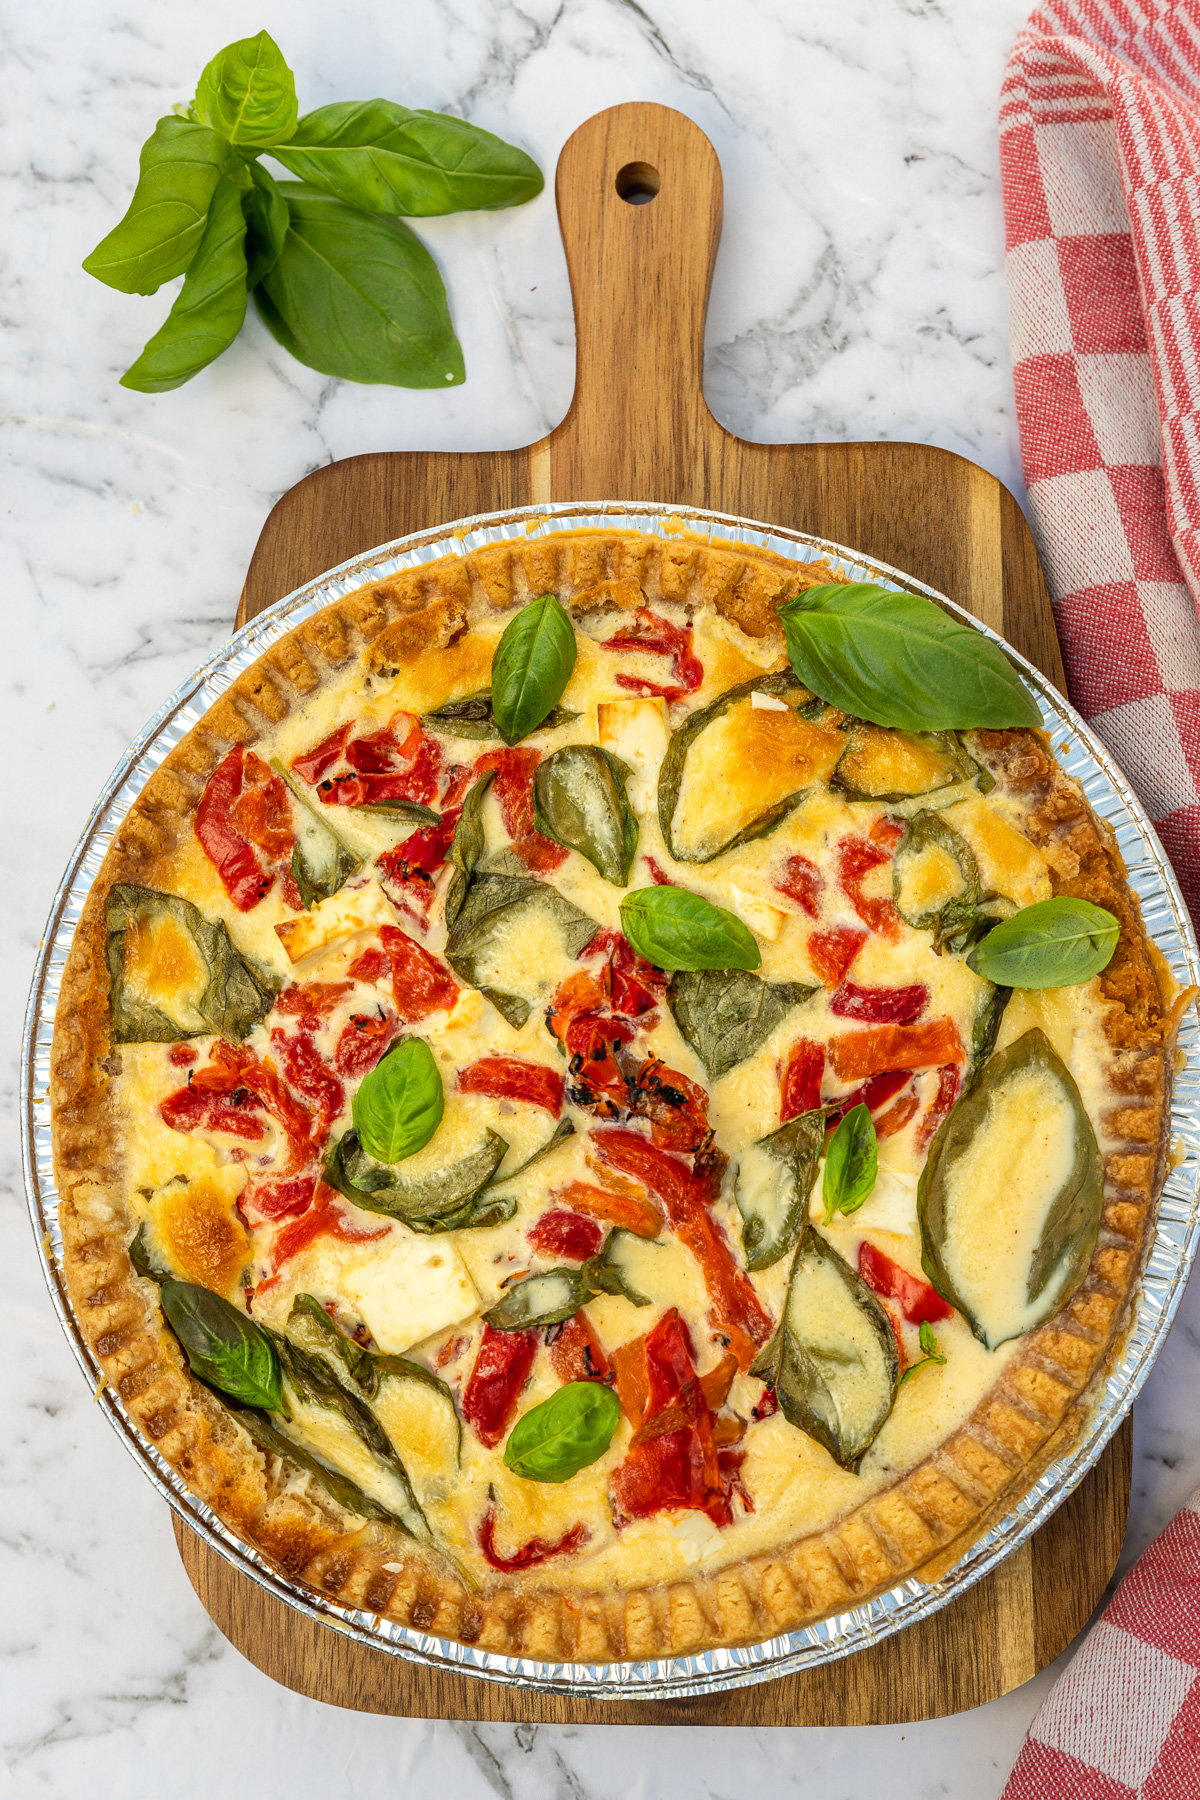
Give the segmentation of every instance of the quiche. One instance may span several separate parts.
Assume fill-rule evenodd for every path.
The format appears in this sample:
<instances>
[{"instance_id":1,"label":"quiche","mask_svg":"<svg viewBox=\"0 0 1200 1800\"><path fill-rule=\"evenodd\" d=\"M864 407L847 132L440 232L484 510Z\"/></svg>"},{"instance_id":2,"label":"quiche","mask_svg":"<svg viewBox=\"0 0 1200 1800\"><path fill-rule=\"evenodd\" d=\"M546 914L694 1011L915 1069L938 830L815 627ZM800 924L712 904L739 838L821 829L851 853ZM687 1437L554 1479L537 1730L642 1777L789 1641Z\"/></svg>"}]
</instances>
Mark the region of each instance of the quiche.
<instances>
[{"instance_id":1,"label":"quiche","mask_svg":"<svg viewBox=\"0 0 1200 1800\"><path fill-rule=\"evenodd\" d=\"M1145 933L1115 845L1039 730L1021 726L915 730L858 717L798 675L779 609L843 580L833 568L696 537L577 530L525 538L433 562L336 600L272 646L162 762L119 828L78 925L58 1004L51 1080L66 1280L87 1342L138 1429L209 1507L297 1584L404 1625L490 1650L568 1662L650 1657L762 1641L954 1560L1066 1442L1122 1331L1162 1184L1173 1038L1181 1006ZM1036 985L988 950L1027 919L1076 918L1090 905L1108 946L1095 971Z\"/></svg>"}]
</instances>

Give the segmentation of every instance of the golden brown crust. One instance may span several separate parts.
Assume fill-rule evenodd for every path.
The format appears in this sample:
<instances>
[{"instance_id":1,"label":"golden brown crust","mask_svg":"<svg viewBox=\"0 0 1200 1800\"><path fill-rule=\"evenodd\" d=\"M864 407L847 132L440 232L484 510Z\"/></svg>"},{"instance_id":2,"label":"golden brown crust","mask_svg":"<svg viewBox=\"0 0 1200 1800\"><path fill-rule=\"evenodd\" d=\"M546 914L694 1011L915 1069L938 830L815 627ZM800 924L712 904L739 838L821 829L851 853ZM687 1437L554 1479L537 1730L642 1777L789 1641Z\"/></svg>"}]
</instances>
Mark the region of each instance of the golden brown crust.
<instances>
[{"instance_id":1,"label":"golden brown crust","mask_svg":"<svg viewBox=\"0 0 1200 1800\"><path fill-rule=\"evenodd\" d=\"M1083 1392L1109 1357L1139 1273L1163 1170L1173 1024L1115 842L1055 763L1041 734L1019 731L975 734L997 777L1032 806L1032 833L1049 859L1055 889L1104 904L1122 922L1120 948L1102 979L1114 1056L1103 1225L1089 1274L1068 1307L1029 1339L962 1428L901 1480L855 1507L829 1529L703 1578L617 1594L571 1595L511 1583L478 1593L396 1536L342 1512L276 1458L262 1454L185 1370L149 1284L136 1275L125 1248L133 1226L118 1201L107 1065L110 1053L103 901L116 880L152 881L172 852L209 774L234 742L252 743L365 648L367 670L385 677L411 650L449 643L468 622L550 590L580 613L665 599L715 609L755 637L781 636L776 609L800 587L835 578L828 568L684 536L663 541L636 533L576 532L537 537L438 562L359 589L290 632L234 684L156 771L120 829L85 907L64 975L52 1051L52 1099L66 1279L77 1318L94 1355L141 1431L203 1501L290 1576L328 1596L412 1628L504 1653L586 1661L681 1654L714 1645L753 1642L812 1622L920 1571L953 1563L1001 1503L1010 1505L1071 1425Z\"/></svg>"}]
</instances>

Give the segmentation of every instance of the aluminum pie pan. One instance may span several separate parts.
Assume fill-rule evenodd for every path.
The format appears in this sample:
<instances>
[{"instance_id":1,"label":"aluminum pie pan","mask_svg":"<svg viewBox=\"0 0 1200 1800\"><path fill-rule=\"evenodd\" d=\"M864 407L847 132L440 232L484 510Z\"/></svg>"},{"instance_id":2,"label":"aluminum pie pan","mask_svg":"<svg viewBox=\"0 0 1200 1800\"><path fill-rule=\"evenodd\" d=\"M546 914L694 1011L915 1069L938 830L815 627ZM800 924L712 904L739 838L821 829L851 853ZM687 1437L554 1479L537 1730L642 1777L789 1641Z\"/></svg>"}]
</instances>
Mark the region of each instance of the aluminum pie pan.
<instances>
[{"instance_id":1,"label":"aluminum pie pan","mask_svg":"<svg viewBox=\"0 0 1200 1800\"><path fill-rule=\"evenodd\" d=\"M452 555L561 530L637 530L671 540L684 533L775 552L803 564L826 557L846 576L933 597L999 643L1003 640L941 594L910 576L825 539L707 510L651 503L569 502L478 515L411 535L355 557L299 588L242 628L167 699L113 771L80 836L54 900L39 951L24 1028L22 1160L30 1212L51 1300L78 1363L115 1432L174 1511L233 1567L294 1610L389 1655L503 1685L577 1698L634 1700L699 1697L795 1674L875 1644L951 1603L1033 1535L1094 1466L1148 1376L1178 1307L1200 1237L1200 1024L1191 1008L1182 1023L1169 1129L1173 1153L1124 1342L1088 1392L1085 1422L1069 1451L1043 1471L1027 1492L936 1581L909 1578L841 1614L754 1645L651 1660L582 1664L501 1655L426 1634L337 1602L291 1581L201 1502L137 1428L82 1336L66 1290L51 1143L50 1054L57 999L76 924L114 834L151 774L224 691L279 638L326 605L375 580ZM1091 807L1112 827L1148 930L1179 986L1200 985L1200 951L1174 874L1144 810L1104 745L1031 663L1005 644L1037 700L1064 771L1079 781Z\"/></svg>"}]
</instances>

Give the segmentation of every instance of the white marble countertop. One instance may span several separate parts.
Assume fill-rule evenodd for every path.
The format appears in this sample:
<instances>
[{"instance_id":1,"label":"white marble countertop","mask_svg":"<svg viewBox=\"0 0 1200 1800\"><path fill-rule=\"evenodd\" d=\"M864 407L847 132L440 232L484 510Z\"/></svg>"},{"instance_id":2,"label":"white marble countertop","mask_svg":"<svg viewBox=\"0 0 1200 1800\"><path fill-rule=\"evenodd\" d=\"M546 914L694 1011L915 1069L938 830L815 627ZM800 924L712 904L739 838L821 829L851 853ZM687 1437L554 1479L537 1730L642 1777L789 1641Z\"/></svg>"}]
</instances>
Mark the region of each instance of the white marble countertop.
<instances>
[{"instance_id":1,"label":"white marble countertop","mask_svg":"<svg viewBox=\"0 0 1200 1800\"><path fill-rule=\"evenodd\" d=\"M1004 58L1028 6L1021 0L525 0L362 0L355 8L266 0L250 19L232 0L193 0L184 8L45 0L8 13L0 173L6 195L4 322L3 694L6 941L19 951L0 960L8 1028L3 1066L0 1359L6 1372L0 1451L0 1732L3 1793L117 1799L153 1786L177 1799L453 1790L465 1800L631 1800L672 1789L712 1800L758 1792L858 1799L997 1794L1053 1671L991 1706L943 1722L840 1730L521 1729L394 1720L332 1710L278 1689L229 1648L194 1599L176 1554L166 1510L93 1407L47 1302L20 1194L15 1103L18 1029L34 950L58 876L103 778L158 703L226 635L261 520L280 492L325 460L367 450L506 447L534 440L566 412L573 379L572 315L550 190L521 211L429 221L419 228L445 270L470 378L455 391L414 393L331 382L287 359L252 316L233 351L181 391L153 399L125 392L116 381L165 312L164 298L121 297L83 276L78 262L123 211L142 140L221 44L266 24L296 70L302 108L375 94L462 113L531 150L551 178L559 147L584 117L621 100L656 99L690 115L710 134L724 165L727 210L709 320L705 383L715 413L743 436L764 440L892 438L932 441L976 459L1021 494L1007 345L995 112ZM1200 1291L1194 1290L1135 1411L1136 1471L1127 1558L1142 1548L1200 1478Z\"/></svg>"}]
</instances>

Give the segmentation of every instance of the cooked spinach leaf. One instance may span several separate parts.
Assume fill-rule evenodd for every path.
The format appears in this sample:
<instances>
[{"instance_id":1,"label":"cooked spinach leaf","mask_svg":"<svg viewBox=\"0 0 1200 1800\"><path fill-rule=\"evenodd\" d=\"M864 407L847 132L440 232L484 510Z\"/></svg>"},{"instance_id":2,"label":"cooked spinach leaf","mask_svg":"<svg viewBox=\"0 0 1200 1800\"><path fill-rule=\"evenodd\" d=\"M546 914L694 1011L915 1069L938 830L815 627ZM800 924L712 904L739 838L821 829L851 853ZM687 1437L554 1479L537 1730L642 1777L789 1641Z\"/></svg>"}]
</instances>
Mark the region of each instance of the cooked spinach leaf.
<instances>
[{"instance_id":1,"label":"cooked spinach leaf","mask_svg":"<svg viewBox=\"0 0 1200 1800\"><path fill-rule=\"evenodd\" d=\"M696 1053L711 1080L716 1080L756 1052L791 1010L820 990L800 983L770 983L747 971L708 969L675 973L668 990L667 1001L682 1036Z\"/></svg>"},{"instance_id":2,"label":"cooked spinach leaf","mask_svg":"<svg viewBox=\"0 0 1200 1800\"><path fill-rule=\"evenodd\" d=\"M487 978L500 945L515 946L537 917L548 918L558 930L567 957L575 958L599 930L598 924L547 884L523 874L477 872L458 911L444 949L446 960L462 980L481 991L516 1029L522 1026L542 997L543 969L528 967L528 985L521 993L514 988L500 989Z\"/></svg>"},{"instance_id":3,"label":"cooked spinach leaf","mask_svg":"<svg viewBox=\"0 0 1200 1800\"><path fill-rule=\"evenodd\" d=\"M295 842L291 862L291 871L306 909L336 893L361 865L361 860L338 836L328 821L314 810L298 781L278 758L272 758L270 766L286 785L297 805Z\"/></svg>"},{"instance_id":4,"label":"cooked spinach leaf","mask_svg":"<svg viewBox=\"0 0 1200 1800\"><path fill-rule=\"evenodd\" d=\"M627 799L626 787L633 770L614 754L594 745L570 745L549 754L538 766L533 781L534 821L537 831L585 857L607 881L625 888L639 838L639 823Z\"/></svg>"},{"instance_id":5,"label":"cooked spinach leaf","mask_svg":"<svg viewBox=\"0 0 1200 1800\"><path fill-rule=\"evenodd\" d=\"M482 817L483 802L495 778L495 770L489 770L475 780L467 791L446 859L455 871L447 889L445 904L445 917L448 930L453 927L460 913L475 871L484 855L485 839Z\"/></svg>"},{"instance_id":6,"label":"cooked spinach leaf","mask_svg":"<svg viewBox=\"0 0 1200 1800\"><path fill-rule=\"evenodd\" d=\"M502 736L493 716L491 690L485 691L450 702L423 716L422 723L428 729L450 736L471 740L499 740ZM555 705L542 721L539 730L551 730L575 721L581 713Z\"/></svg>"},{"instance_id":7,"label":"cooked spinach leaf","mask_svg":"<svg viewBox=\"0 0 1200 1800\"><path fill-rule=\"evenodd\" d=\"M794 1249L807 1218L810 1199L824 1143L826 1118L823 1108L794 1117L742 1152L737 1168L735 1198L742 1220L742 1240L748 1270L759 1271L770 1267Z\"/></svg>"},{"instance_id":8,"label":"cooked spinach leaf","mask_svg":"<svg viewBox=\"0 0 1200 1800\"><path fill-rule=\"evenodd\" d=\"M127 883L116 883L106 900L106 958L110 979L113 1043L166 1042L212 1033L240 1043L271 1008L277 989L276 980L237 953L224 922L207 920L187 899ZM192 954L203 986L197 990L148 994L156 963L155 942L158 933L174 934L176 941L163 959L171 966Z\"/></svg>"},{"instance_id":9,"label":"cooked spinach leaf","mask_svg":"<svg viewBox=\"0 0 1200 1800\"><path fill-rule=\"evenodd\" d=\"M513 1215L516 1199L486 1193L509 1145L496 1133L488 1130L479 1149L446 1168L413 1178L368 1156L353 1128L331 1145L323 1172L324 1180L360 1208L397 1218L414 1231L432 1233L496 1224Z\"/></svg>"},{"instance_id":10,"label":"cooked spinach leaf","mask_svg":"<svg viewBox=\"0 0 1200 1800\"><path fill-rule=\"evenodd\" d=\"M693 711L671 737L660 770L658 789L658 816L664 842L675 860L707 863L735 847L769 834L796 808L807 789L801 789L783 799L716 847L705 847L704 854L690 854L674 833L674 821L685 777L687 758L701 735L733 706L757 691L779 697L804 691L802 684L791 671L781 671L738 684L702 708Z\"/></svg>"}]
</instances>

